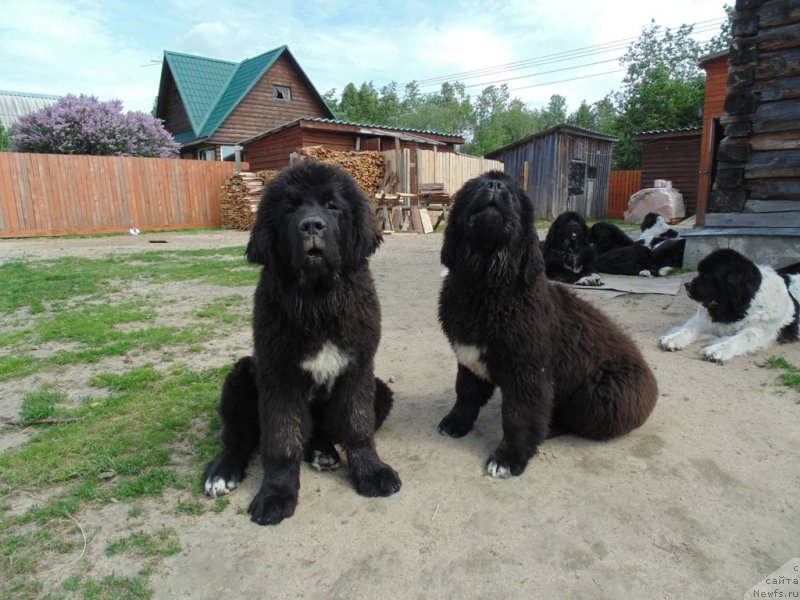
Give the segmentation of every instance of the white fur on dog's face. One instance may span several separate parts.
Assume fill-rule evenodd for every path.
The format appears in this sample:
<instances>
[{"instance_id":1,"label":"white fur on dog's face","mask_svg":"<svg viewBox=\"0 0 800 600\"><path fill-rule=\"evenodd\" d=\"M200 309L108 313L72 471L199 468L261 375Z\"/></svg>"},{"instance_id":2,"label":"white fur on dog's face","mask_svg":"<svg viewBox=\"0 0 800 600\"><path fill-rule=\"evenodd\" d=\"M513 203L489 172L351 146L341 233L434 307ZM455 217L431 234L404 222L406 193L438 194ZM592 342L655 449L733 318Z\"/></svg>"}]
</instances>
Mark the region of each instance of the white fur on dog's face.
<instances>
[{"instance_id":1,"label":"white fur on dog's face","mask_svg":"<svg viewBox=\"0 0 800 600\"><path fill-rule=\"evenodd\" d=\"M716 321L706 306L699 306L696 313L683 325L669 332L660 339L660 348L670 351L682 350L695 341L709 341L714 342L703 349L703 357L713 362L723 363L735 356L755 352L775 343L782 329L797 319L795 299L800 299L800 277L793 276L789 285L770 267L761 266L757 269L762 281L743 312L743 317L729 322ZM735 292L726 288L725 278L714 279L712 273L704 273L686 287L697 292L700 277L705 276L702 282L703 302L713 310L716 303L708 294L719 297L720 304Z\"/></svg>"}]
</instances>

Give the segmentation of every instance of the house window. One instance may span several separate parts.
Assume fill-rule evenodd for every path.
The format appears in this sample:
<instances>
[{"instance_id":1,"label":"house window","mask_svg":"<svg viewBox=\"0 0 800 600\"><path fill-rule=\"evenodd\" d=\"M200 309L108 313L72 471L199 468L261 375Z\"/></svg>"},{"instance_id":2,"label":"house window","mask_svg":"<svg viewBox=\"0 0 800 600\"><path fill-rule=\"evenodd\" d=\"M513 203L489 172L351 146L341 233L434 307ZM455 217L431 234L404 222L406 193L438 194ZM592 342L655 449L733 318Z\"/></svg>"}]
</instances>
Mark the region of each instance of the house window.
<instances>
[{"instance_id":1,"label":"house window","mask_svg":"<svg viewBox=\"0 0 800 600\"><path fill-rule=\"evenodd\" d=\"M291 87L286 86L273 85L273 98L276 99L290 101L291 99Z\"/></svg>"},{"instance_id":2,"label":"house window","mask_svg":"<svg viewBox=\"0 0 800 600\"><path fill-rule=\"evenodd\" d=\"M212 161L216 160L216 157L214 148L204 148L206 149L199 150L197 156L198 160L208 160Z\"/></svg>"}]
</instances>

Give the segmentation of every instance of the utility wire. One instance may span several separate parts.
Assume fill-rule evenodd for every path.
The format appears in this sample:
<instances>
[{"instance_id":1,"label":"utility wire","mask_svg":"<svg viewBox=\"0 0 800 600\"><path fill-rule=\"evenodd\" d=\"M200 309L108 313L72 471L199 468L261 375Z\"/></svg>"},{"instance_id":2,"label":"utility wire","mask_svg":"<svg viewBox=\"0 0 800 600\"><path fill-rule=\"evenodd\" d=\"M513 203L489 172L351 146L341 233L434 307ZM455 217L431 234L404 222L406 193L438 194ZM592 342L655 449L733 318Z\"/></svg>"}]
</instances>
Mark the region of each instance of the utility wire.
<instances>
[{"instance_id":1,"label":"utility wire","mask_svg":"<svg viewBox=\"0 0 800 600\"><path fill-rule=\"evenodd\" d=\"M560 52L520 61L487 67L479 69L419 80L415 81L419 87L427 87L454 80L461 81L489 75L495 75L543 65L552 64L589 56L627 49L631 41L638 38L632 37L605 43ZM704 33L717 30L725 19L714 19L693 24L693 34ZM511 79L533 76L553 71L519 76ZM607 61L600 61L596 64L618 60L621 56ZM579 68L586 65L580 65L573 67L562 69Z\"/></svg>"}]
</instances>

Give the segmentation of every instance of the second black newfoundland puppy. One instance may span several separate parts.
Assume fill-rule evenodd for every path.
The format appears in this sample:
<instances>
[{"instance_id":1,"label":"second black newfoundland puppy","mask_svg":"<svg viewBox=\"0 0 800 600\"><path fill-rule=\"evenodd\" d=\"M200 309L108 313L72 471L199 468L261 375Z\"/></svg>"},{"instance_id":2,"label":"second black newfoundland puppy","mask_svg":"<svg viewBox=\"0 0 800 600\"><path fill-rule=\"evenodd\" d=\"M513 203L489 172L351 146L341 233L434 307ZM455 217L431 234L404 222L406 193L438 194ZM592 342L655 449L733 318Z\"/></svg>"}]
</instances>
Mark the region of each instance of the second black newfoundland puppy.
<instances>
[{"instance_id":1,"label":"second black newfoundland puppy","mask_svg":"<svg viewBox=\"0 0 800 600\"><path fill-rule=\"evenodd\" d=\"M220 406L222 451L205 472L205 494L212 496L224 495L237 486L254 451L259 447L263 471L263 484L248 508L253 522L273 525L293 514L298 500L300 462L304 459L320 470L338 468L340 458L333 444L342 444L357 492L366 496L389 496L402 487L397 473L377 456L372 435L389 412L393 398L387 385L373 376L374 358L380 336L380 307L367 262L382 240L366 199L350 176L338 168L313 161L300 161L279 173L264 190L246 252L248 261L264 265L255 294L253 324L254 356L240 359L224 384Z\"/></svg>"},{"instance_id":2,"label":"second black newfoundland puppy","mask_svg":"<svg viewBox=\"0 0 800 600\"><path fill-rule=\"evenodd\" d=\"M461 438L472 428L480 410L498 386L502 393L502 440L485 465L492 477L519 475L551 431L562 430L602 441L625 433L645 423L657 400L657 381L635 345L607 317L567 289L548 282L534 226L533 203L514 179L495 170L467 182L454 198L454 204L444 236L441 260L449 270L440 293L439 319L458 359L455 405L439 424L440 434Z\"/></svg>"}]
</instances>

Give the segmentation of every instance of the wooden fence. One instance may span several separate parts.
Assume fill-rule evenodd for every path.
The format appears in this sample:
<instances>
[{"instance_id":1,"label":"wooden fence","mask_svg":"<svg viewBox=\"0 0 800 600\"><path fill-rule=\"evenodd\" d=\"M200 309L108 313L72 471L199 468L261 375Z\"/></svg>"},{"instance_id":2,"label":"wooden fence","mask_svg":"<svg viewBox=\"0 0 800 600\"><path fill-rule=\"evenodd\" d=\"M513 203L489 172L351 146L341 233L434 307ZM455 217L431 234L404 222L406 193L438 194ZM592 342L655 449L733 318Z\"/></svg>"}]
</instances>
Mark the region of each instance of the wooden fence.
<instances>
[{"instance_id":1,"label":"wooden fence","mask_svg":"<svg viewBox=\"0 0 800 600\"><path fill-rule=\"evenodd\" d=\"M611 176L609 186L608 208L607 217L619 219L624 217L624 212L627 208L629 199L633 194L641 189L641 170L621 170L617 171L611 171Z\"/></svg>"},{"instance_id":2,"label":"wooden fence","mask_svg":"<svg viewBox=\"0 0 800 600\"><path fill-rule=\"evenodd\" d=\"M194 227L220 227L221 221L218 194L223 183L235 170L235 163L154 158L34 154L0 152L0 237L22 237L72 234L124 232L134 227L140 229L174 229Z\"/></svg>"},{"instance_id":3,"label":"wooden fence","mask_svg":"<svg viewBox=\"0 0 800 600\"><path fill-rule=\"evenodd\" d=\"M444 184L444 192L451 194L455 194L465 182L490 170L504 171L503 162L450 152L439 152L418 149L416 153L417 169L417 180L419 184L438 183Z\"/></svg>"}]
</instances>

